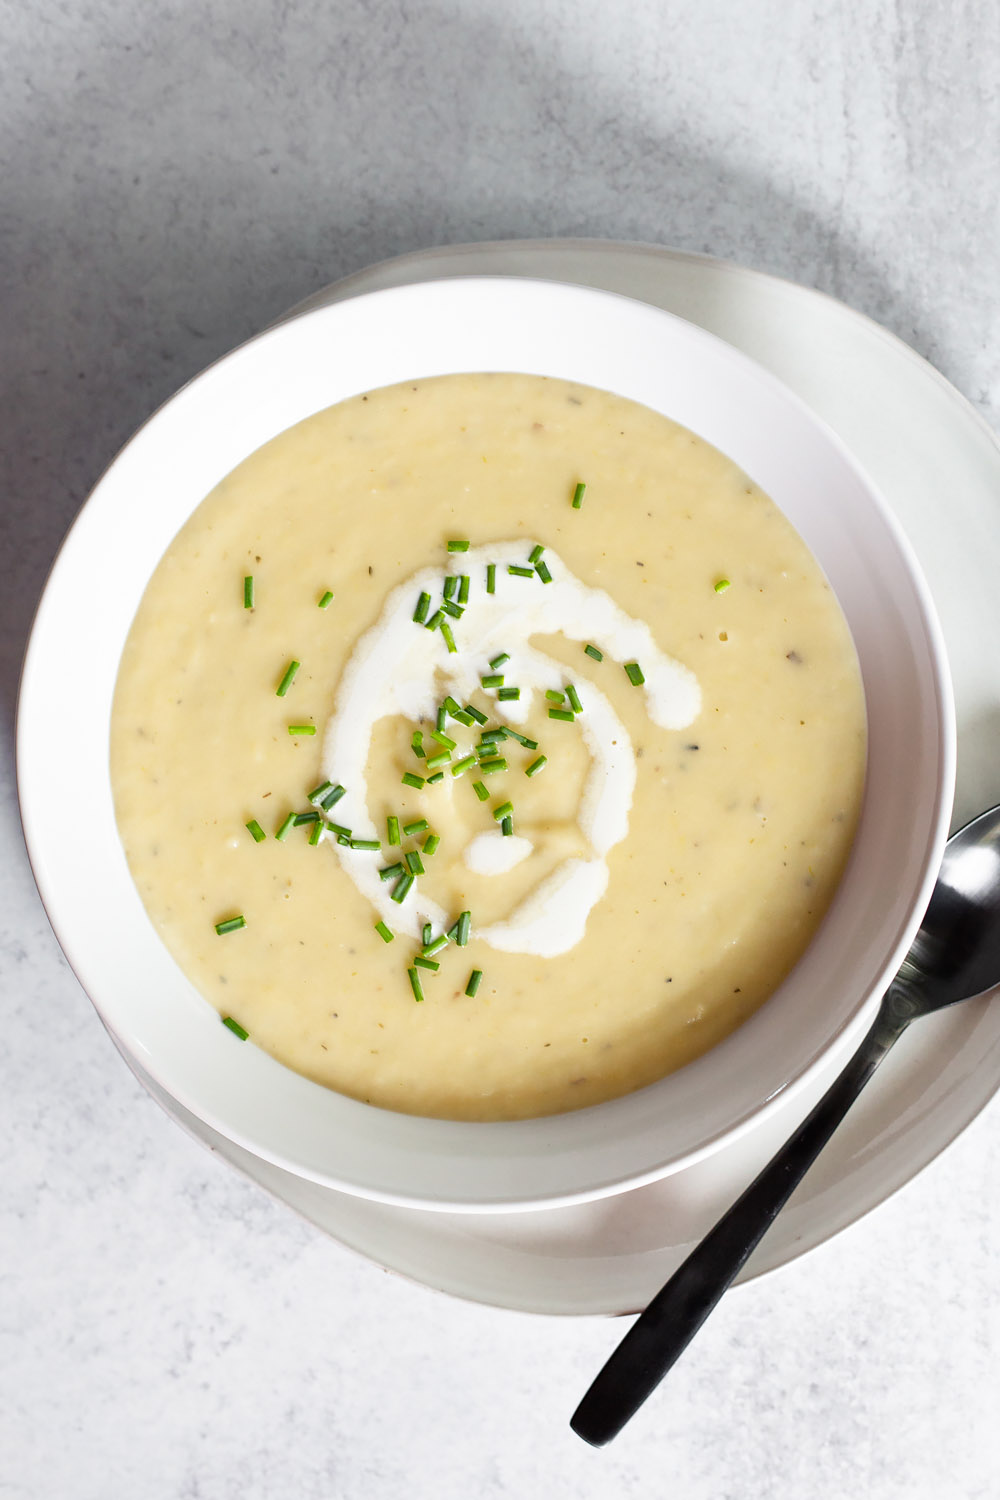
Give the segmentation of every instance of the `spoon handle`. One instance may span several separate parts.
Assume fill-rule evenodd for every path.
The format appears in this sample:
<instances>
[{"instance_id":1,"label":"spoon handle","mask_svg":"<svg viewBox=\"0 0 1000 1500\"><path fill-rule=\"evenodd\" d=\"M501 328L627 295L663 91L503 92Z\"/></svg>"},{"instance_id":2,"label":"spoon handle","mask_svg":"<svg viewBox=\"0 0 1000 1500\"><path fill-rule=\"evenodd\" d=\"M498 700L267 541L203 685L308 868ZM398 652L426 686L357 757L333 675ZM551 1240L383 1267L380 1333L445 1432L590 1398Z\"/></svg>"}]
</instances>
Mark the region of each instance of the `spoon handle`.
<instances>
[{"instance_id":1,"label":"spoon handle","mask_svg":"<svg viewBox=\"0 0 1000 1500\"><path fill-rule=\"evenodd\" d=\"M914 1013L902 985L897 980L883 998L876 1020L851 1061L797 1130L664 1285L606 1362L573 1414L570 1425L578 1436L599 1447L616 1435L672 1367L725 1292Z\"/></svg>"}]
</instances>

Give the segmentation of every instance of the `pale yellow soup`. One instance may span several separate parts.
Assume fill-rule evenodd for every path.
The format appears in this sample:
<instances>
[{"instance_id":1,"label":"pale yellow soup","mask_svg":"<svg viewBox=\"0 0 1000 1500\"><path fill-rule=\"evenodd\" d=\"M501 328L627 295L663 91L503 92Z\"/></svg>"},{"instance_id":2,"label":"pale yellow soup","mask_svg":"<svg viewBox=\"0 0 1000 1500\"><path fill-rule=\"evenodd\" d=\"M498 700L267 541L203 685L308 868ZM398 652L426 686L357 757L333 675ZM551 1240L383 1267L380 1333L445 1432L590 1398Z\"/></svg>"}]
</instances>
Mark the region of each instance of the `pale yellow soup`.
<instances>
[{"instance_id":1,"label":"pale yellow soup","mask_svg":"<svg viewBox=\"0 0 1000 1500\"><path fill-rule=\"evenodd\" d=\"M657 413L602 391L535 377L491 373L440 378L376 391L316 414L257 450L204 500L170 546L148 585L123 653L113 710L111 760L118 825L136 886L164 943L207 1000L283 1063L326 1086L391 1110L477 1121L537 1116L592 1105L651 1083L715 1045L764 1003L807 947L831 900L849 853L862 795L866 747L864 700L853 643L835 596L802 540L767 496L719 451ZM309 823L274 838L289 812L309 811L308 792L324 780L323 735L346 663L395 587L423 569L445 567L451 537L480 546L520 539L550 548L576 577L649 626L659 648L696 675L702 696L698 718L680 731L658 728L619 660L590 658L579 640L555 633L543 641L586 707L588 691L603 693L631 737L636 777L626 837L607 853L608 884L570 950L548 958L493 948L478 934L516 909L563 858L588 855L577 814L591 758L578 724L549 719L550 702L535 692L522 734L539 742L537 753L505 741L508 770L489 779L487 803L473 792L474 773L417 789L401 784L404 773L429 774L410 748L415 724L396 716L376 725L367 766L368 807L383 847L368 856L381 867L420 847L427 834L388 846L385 819L427 820L441 841L399 912L426 894L452 915L471 912L471 939L434 956L441 970L417 970L425 999L417 1003L408 976L421 942L401 932L387 945L374 928L379 915L348 874L334 840L311 844ZM531 854L507 874L472 874L463 853L503 799L513 802L516 831L531 830ZM505 719L494 690L470 697L494 726ZM284 697L275 689L292 658L302 665ZM247 925L219 936L215 925L237 914ZM244 576L254 578L254 608L244 608ZM473 969L483 972L476 995L465 993ZM524 771L541 753L548 763L531 778ZM579 509L570 504L578 481L587 483ZM255 843L250 819L268 835Z\"/></svg>"}]
</instances>

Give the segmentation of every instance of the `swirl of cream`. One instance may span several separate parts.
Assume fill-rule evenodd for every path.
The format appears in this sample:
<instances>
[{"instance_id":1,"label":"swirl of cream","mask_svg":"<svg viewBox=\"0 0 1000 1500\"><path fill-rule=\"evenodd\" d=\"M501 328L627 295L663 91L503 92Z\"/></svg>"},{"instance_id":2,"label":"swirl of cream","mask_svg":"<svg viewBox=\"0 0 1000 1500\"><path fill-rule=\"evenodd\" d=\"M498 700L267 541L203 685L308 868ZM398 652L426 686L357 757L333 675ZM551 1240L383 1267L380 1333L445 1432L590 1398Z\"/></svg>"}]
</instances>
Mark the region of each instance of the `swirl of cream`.
<instances>
[{"instance_id":1,"label":"swirl of cream","mask_svg":"<svg viewBox=\"0 0 1000 1500\"><path fill-rule=\"evenodd\" d=\"M449 557L444 569L423 569L389 593L379 620L361 637L342 675L334 712L326 728L323 755L325 775L348 788L337 807L337 821L349 824L360 836L377 837L367 804L366 769L374 725L385 716L400 715L414 722L432 719L445 693L465 702L477 688L486 661L502 650L512 657L507 671L522 689L520 699L498 705L512 726L526 722L533 693L564 686L566 667L528 644L533 635L558 634L593 644L620 662L638 660L643 667L646 710L654 723L666 729L685 729L701 710L698 680L687 668L661 651L647 625L626 614L604 591L582 584L549 548L544 556L553 579L550 585L510 575L506 565L524 562L524 541L496 544ZM577 821L593 852L591 858L568 857L504 920L477 930L476 935L497 949L549 957L568 951L583 937L588 916L608 886L607 852L625 837L637 774L630 736L604 694L588 682L585 712L577 721L591 757ZM437 596L444 571L485 579L486 564L497 563L495 594L474 587L462 619L453 623L460 651L451 655L440 632L416 628L411 617L420 591ZM370 856L335 845L336 852L349 876L386 922L416 938L424 921L443 928L447 913L426 897L403 908L392 903ZM449 794L454 783L447 777L436 792Z\"/></svg>"}]
</instances>

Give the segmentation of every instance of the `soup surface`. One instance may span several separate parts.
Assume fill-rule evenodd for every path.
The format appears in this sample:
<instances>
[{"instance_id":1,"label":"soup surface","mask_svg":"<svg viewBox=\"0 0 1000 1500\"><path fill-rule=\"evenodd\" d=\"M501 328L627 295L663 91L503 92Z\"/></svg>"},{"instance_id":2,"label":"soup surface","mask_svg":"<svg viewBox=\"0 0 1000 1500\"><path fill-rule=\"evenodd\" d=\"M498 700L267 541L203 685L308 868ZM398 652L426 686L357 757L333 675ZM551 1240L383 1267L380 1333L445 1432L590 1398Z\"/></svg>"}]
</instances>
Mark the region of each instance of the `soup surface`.
<instances>
[{"instance_id":1,"label":"soup surface","mask_svg":"<svg viewBox=\"0 0 1000 1500\"><path fill-rule=\"evenodd\" d=\"M766 1000L803 952L830 902L850 849L864 781L866 716L856 654L835 597L800 537L764 493L717 450L657 413L607 393L535 376L457 375L379 390L316 414L254 452L203 501L171 545L148 585L123 654L112 717L112 775L120 834L146 910L179 964L220 1014L287 1065L332 1088L396 1111L466 1119L514 1119L588 1106L652 1082L716 1044Z\"/></svg>"}]
</instances>

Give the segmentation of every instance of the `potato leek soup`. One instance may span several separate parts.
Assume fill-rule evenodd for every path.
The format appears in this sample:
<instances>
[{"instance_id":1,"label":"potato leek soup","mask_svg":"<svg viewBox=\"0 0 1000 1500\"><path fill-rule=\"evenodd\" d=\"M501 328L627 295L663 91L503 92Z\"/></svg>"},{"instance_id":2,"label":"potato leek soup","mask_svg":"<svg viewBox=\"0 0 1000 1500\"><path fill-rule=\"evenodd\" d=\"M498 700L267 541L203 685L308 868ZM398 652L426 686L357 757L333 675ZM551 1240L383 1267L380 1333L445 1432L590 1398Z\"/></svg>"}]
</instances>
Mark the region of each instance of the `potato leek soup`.
<instances>
[{"instance_id":1,"label":"potato leek soup","mask_svg":"<svg viewBox=\"0 0 1000 1500\"><path fill-rule=\"evenodd\" d=\"M829 904L849 852L864 782L866 713L850 631L822 572L784 515L732 462L681 426L623 398L549 378L491 374L450 376L374 391L314 415L254 452L203 501L173 542L148 585L123 654L112 715L112 774L120 832L137 888L166 946L232 1031L327 1087L393 1110L476 1121L533 1117L595 1104L653 1082L716 1044L766 1000L803 952Z\"/></svg>"}]
</instances>

